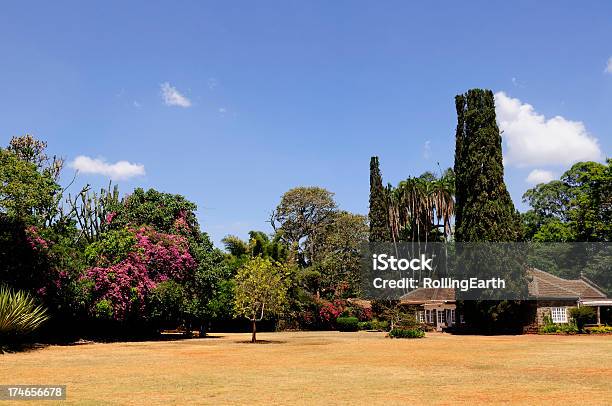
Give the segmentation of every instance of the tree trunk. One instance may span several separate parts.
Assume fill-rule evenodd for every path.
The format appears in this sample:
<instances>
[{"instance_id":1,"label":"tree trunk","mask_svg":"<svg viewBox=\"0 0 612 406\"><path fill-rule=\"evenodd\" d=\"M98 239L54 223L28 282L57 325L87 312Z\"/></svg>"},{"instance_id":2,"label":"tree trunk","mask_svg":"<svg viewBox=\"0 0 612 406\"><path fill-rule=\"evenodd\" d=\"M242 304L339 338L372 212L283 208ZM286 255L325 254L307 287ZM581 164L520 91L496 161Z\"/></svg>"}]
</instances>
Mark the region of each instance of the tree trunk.
<instances>
[{"instance_id":1,"label":"tree trunk","mask_svg":"<svg viewBox=\"0 0 612 406\"><path fill-rule=\"evenodd\" d=\"M254 320L252 320L252 336L251 343L256 343L256 321Z\"/></svg>"}]
</instances>

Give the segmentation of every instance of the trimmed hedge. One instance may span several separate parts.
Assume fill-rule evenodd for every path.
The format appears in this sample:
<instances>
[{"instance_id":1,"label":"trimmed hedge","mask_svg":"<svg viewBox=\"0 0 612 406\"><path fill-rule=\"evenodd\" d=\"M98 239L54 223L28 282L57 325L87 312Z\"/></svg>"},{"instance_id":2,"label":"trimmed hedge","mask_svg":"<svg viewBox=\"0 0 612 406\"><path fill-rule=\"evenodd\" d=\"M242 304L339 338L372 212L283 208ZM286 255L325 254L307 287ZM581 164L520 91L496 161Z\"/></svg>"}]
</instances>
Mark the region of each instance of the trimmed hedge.
<instances>
[{"instance_id":1,"label":"trimmed hedge","mask_svg":"<svg viewBox=\"0 0 612 406\"><path fill-rule=\"evenodd\" d=\"M425 334L422 330L418 329L400 329L394 328L396 329L392 329L389 333L389 337L396 338L422 338L426 335Z\"/></svg>"},{"instance_id":2,"label":"trimmed hedge","mask_svg":"<svg viewBox=\"0 0 612 406\"><path fill-rule=\"evenodd\" d=\"M338 330L340 331L347 332L358 331L359 329L359 321L357 317L338 317L336 320L336 325Z\"/></svg>"}]
</instances>

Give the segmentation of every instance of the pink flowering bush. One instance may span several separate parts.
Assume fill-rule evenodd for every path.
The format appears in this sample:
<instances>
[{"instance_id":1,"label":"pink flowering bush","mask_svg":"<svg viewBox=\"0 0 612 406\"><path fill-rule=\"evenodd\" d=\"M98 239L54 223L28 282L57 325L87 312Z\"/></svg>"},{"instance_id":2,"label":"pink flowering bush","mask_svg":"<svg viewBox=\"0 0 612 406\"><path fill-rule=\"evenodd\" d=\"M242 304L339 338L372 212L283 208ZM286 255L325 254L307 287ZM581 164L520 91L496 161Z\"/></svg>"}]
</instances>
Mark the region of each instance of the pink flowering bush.
<instances>
[{"instance_id":1,"label":"pink flowering bush","mask_svg":"<svg viewBox=\"0 0 612 406\"><path fill-rule=\"evenodd\" d=\"M49 248L49 243L43 238L41 236L36 226L31 226L26 228L26 237L27 241L31 248L35 251L41 252Z\"/></svg>"},{"instance_id":2,"label":"pink flowering bush","mask_svg":"<svg viewBox=\"0 0 612 406\"><path fill-rule=\"evenodd\" d=\"M105 258L103 263L112 265L104 266L96 266L86 271L84 277L91 282L91 289L92 301L91 313L100 317L109 317L115 320L123 321L128 319L131 315L142 316L146 315L146 300L149 293L161 282L170 280L183 281L191 277L196 267L196 263L189 251L188 241L183 236L161 233L149 227L144 226L137 229L130 230L134 237L135 241L131 251L121 261L115 261Z\"/></svg>"},{"instance_id":3,"label":"pink flowering bush","mask_svg":"<svg viewBox=\"0 0 612 406\"><path fill-rule=\"evenodd\" d=\"M321 306L319 311L319 315L324 323L328 324L329 323L333 323L336 319L338 317L344 312L345 306L344 301L337 299L332 302L324 301Z\"/></svg>"},{"instance_id":4,"label":"pink flowering bush","mask_svg":"<svg viewBox=\"0 0 612 406\"><path fill-rule=\"evenodd\" d=\"M117 213L115 212L111 212L105 215L107 216L105 218L106 224L110 224L115 217L116 217Z\"/></svg>"}]
</instances>

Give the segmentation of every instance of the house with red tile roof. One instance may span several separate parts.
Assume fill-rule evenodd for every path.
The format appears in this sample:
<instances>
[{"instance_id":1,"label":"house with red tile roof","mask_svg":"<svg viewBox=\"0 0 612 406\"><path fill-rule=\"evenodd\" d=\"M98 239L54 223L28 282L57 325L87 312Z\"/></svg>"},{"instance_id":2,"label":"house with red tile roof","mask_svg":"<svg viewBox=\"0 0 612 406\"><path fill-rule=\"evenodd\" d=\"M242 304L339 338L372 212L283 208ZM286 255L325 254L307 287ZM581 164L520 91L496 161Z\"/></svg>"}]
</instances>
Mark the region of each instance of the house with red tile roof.
<instances>
[{"instance_id":1,"label":"house with red tile roof","mask_svg":"<svg viewBox=\"0 0 612 406\"><path fill-rule=\"evenodd\" d=\"M597 324L601 324L602 320L601 308L606 307L612 307L612 299L608 297L601 287L583 276L578 279L565 279L532 267L527 273L529 281L528 286L529 295L527 321L524 327L524 332L537 332L539 327L545 324L546 317L550 317L553 323L568 323L570 319L569 310L574 307L587 306L596 308ZM400 299L400 305L415 308L418 321L431 326L439 331L454 327L464 321L462 315L458 314L456 297L454 289L448 288L420 288L403 295Z\"/></svg>"}]
</instances>

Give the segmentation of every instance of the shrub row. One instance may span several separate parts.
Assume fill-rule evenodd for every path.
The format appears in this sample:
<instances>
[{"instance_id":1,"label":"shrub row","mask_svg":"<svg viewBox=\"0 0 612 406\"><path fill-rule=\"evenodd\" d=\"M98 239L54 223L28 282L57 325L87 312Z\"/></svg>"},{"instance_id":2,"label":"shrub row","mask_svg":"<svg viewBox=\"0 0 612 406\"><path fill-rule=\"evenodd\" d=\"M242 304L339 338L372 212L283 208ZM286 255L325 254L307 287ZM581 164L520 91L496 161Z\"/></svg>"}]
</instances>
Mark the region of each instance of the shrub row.
<instances>
[{"instance_id":1,"label":"shrub row","mask_svg":"<svg viewBox=\"0 0 612 406\"><path fill-rule=\"evenodd\" d=\"M396 338L422 338L426 335L425 334L422 330L418 329L392 329L389 333L389 337Z\"/></svg>"},{"instance_id":2,"label":"shrub row","mask_svg":"<svg viewBox=\"0 0 612 406\"><path fill-rule=\"evenodd\" d=\"M359 329L359 319L356 317L338 317L336 320L336 325L338 330L341 331L347 332L352 331L358 331Z\"/></svg>"},{"instance_id":3,"label":"shrub row","mask_svg":"<svg viewBox=\"0 0 612 406\"><path fill-rule=\"evenodd\" d=\"M612 326L597 326L595 327L589 327L585 328L585 332L589 334L612 334Z\"/></svg>"},{"instance_id":4,"label":"shrub row","mask_svg":"<svg viewBox=\"0 0 612 406\"><path fill-rule=\"evenodd\" d=\"M387 331L389 326L389 325L388 321L380 321L376 319L369 321L359 322L358 326L360 330L370 330Z\"/></svg>"},{"instance_id":5,"label":"shrub row","mask_svg":"<svg viewBox=\"0 0 612 406\"><path fill-rule=\"evenodd\" d=\"M547 324L543 326L539 329L540 334L578 334L579 330L575 323L567 323L565 324Z\"/></svg>"}]
</instances>

